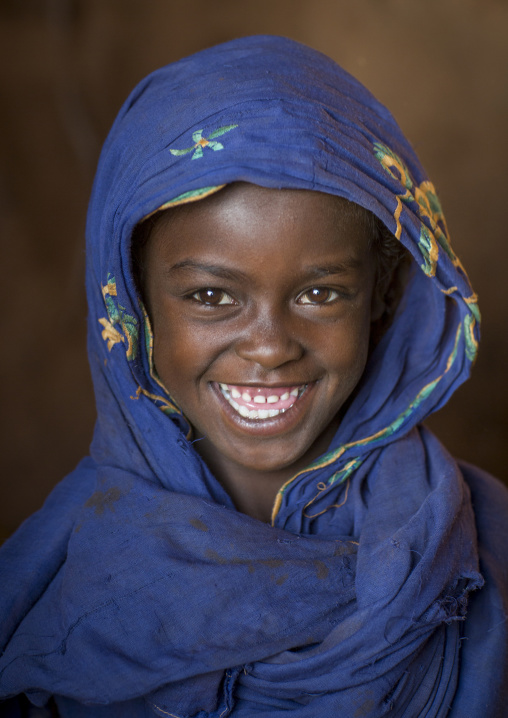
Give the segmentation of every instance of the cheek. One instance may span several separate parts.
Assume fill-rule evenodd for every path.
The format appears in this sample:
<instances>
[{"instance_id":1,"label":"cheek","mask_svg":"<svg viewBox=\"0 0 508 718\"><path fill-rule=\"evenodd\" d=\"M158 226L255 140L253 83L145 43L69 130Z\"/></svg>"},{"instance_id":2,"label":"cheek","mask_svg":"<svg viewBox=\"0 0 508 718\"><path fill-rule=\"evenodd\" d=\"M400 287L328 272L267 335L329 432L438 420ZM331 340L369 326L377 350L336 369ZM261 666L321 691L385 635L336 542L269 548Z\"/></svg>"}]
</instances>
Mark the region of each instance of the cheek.
<instances>
[{"instance_id":1,"label":"cheek","mask_svg":"<svg viewBox=\"0 0 508 718\"><path fill-rule=\"evenodd\" d=\"M173 394L177 383L176 378L184 380L186 374L186 370L192 363L193 352L192 335L185 331L181 323L175 318L173 313L160 304L157 310L152 313L153 347L153 354L155 370L169 392Z\"/></svg>"},{"instance_id":2,"label":"cheek","mask_svg":"<svg viewBox=\"0 0 508 718\"><path fill-rule=\"evenodd\" d=\"M343 361L354 363L357 358L361 362L364 353L368 349L371 328L370 311L363 306L352 309L348 316L343 317L340 321L333 325L329 333L329 339L327 342L330 353L334 353L337 357L342 357Z\"/></svg>"},{"instance_id":3,"label":"cheek","mask_svg":"<svg viewBox=\"0 0 508 718\"><path fill-rule=\"evenodd\" d=\"M194 364L194 356L192 343L187 341L185 337L180 337L177 331L169 335L154 334L154 363L157 374L170 394L176 396L180 387L186 386L193 378L197 370Z\"/></svg>"},{"instance_id":4,"label":"cheek","mask_svg":"<svg viewBox=\"0 0 508 718\"><path fill-rule=\"evenodd\" d=\"M216 345L215 332L199 330L193 323L183 320L180 313L174 311L174 307L170 306L156 312L153 319L154 349L153 353L155 369L164 386L176 401L180 397L183 401L178 403L186 403L190 397L189 391L198 385L200 379L212 363L218 352Z\"/></svg>"},{"instance_id":5,"label":"cheek","mask_svg":"<svg viewBox=\"0 0 508 718\"><path fill-rule=\"evenodd\" d=\"M367 361L370 336L370 316L367 312L355 313L354 316L330 329L323 342L324 351L322 355L330 373L338 384L334 390L341 394L352 392L362 375Z\"/></svg>"}]
</instances>

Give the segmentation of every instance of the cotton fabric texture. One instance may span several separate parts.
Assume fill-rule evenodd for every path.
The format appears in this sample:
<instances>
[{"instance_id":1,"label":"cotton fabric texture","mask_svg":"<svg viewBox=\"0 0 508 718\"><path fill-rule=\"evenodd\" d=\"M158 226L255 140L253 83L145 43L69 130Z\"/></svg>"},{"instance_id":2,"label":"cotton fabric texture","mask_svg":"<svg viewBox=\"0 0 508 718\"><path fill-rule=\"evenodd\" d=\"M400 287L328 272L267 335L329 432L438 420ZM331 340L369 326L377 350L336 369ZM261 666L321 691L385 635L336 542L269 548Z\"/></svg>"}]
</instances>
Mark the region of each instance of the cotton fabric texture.
<instances>
[{"instance_id":1,"label":"cotton fabric texture","mask_svg":"<svg viewBox=\"0 0 508 718\"><path fill-rule=\"evenodd\" d=\"M0 693L5 714L15 715L21 693L41 707L53 696L60 715L78 718L160 716L212 718L291 715L300 718L321 716L492 717L507 716L507 491L482 471L455 461L421 422L444 403L468 376L477 351L479 324L477 303L466 274L452 249L436 191L390 113L362 86L327 57L285 38L252 36L212 48L154 72L134 90L122 108L103 149L92 194L87 225L89 348L98 416L90 454L51 494L42 510L27 521L2 549ZM413 272L393 323L372 354L357 393L327 453L280 490L270 526L239 513L187 439L189 427L151 371L151 334L131 274L130 239L135 225L162 206L193 200L235 180L276 188L301 188L345 197L372 211L413 255Z\"/></svg>"}]
</instances>

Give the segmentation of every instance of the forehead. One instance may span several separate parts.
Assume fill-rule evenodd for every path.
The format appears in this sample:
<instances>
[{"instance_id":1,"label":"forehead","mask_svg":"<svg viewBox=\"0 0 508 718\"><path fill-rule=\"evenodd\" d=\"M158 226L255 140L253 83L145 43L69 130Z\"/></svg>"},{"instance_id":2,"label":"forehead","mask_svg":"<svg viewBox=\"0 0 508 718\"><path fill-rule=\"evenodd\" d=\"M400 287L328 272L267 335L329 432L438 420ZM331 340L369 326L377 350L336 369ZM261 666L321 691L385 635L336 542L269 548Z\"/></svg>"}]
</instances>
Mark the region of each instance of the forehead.
<instances>
[{"instance_id":1,"label":"forehead","mask_svg":"<svg viewBox=\"0 0 508 718\"><path fill-rule=\"evenodd\" d=\"M197 251L219 255L224 258L244 247L255 249L259 262L265 254L295 253L304 249L314 251L342 250L359 258L370 254L373 225L370 213L343 198L320 192L302 190L266 188L246 183L235 183L202 200L166 210L150 224L145 241L150 238L151 251Z\"/></svg>"}]
</instances>

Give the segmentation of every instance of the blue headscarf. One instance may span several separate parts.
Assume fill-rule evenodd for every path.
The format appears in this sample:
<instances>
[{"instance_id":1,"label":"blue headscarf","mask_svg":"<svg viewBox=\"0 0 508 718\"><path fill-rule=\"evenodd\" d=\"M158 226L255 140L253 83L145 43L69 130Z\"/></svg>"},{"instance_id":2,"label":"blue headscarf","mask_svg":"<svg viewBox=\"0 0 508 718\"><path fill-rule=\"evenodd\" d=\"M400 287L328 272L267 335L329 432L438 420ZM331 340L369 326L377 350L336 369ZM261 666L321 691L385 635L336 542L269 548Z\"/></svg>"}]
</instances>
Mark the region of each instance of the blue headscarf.
<instances>
[{"instance_id":1,"label":"blue headscarf","mask_svg":"<svg viewBox=\"0 0 508 718\"><path fill-rule=\"evenodd\" d=\"M465 271L452 248L436 191L391 115L370 93L326 56L285 38L252 36L212 48L154 72L135 89L122 107L103 149L92 194L87 225L87 288L89 307L89 353L99 413L90 454L53 492L42 511L30 519L2 550L8 589L4 596L0 696L25 694L38 706L54 696L62 716L174 716L178 718L274 715L289 711L295 716L428 716L501 715L506 667L506 576L499 578L502 549L486 527L500 525L508 504L504 490L479 471L458 465L421 422L444 403L468 376L478 347L479 310ZM232 501L192 447L188 424L152 370L152 334L132 273L131 238L135 225L159 209L203 198L236 180L273 188L307 189L344 197L373 212L412 254L414 268L393 323L371 355L364 376L327 453L281 487L269 526L235 511ZM486 548L480 573L477 532ZM468 484L477 496L474 516Z\"/></svg>"}]
</instances>

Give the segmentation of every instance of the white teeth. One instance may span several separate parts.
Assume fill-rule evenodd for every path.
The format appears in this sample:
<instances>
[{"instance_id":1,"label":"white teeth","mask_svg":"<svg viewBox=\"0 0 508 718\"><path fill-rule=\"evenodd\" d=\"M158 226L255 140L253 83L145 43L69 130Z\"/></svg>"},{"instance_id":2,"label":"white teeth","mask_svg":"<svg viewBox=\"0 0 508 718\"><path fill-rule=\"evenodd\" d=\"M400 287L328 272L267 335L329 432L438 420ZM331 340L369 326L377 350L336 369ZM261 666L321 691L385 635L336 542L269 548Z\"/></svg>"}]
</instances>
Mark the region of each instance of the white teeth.
<instances>
[{"instance_id":1,"label":"white teeth","mask_svg":"<svg viewBox=\"0 0 508 718\"><path fill-rule=\"evenodd\" d=\"M248 413L248 418L252 420L260 420L274 417L285 412L282 410L273 410L262 409L258 410L250 410ZM244 415L244 413L240 411L241 414Z\"/></svg>"},{"instance_id":2,"label":"white teeth","mask_svg":"<svg viewBox=\"0 0 508 718\"><path fill-rule=\"evenodd\" d=\"M272 418L284 413L288 409L250 409L244 405L239 403L234 399L241 399L246 402L254 402L258 404L273 404L280 400L287 401L290 396L297 399L305 387L295 388L290 392L286 392L280 396L274 394L267 397L260 395L256 395L252 398L250 394L246 391L242 393L235 388L223 383L218 383L225 398L233 408L237 412L243 417L252 420L263 420L268 418Z\"/></svg>"}]
</instances>

